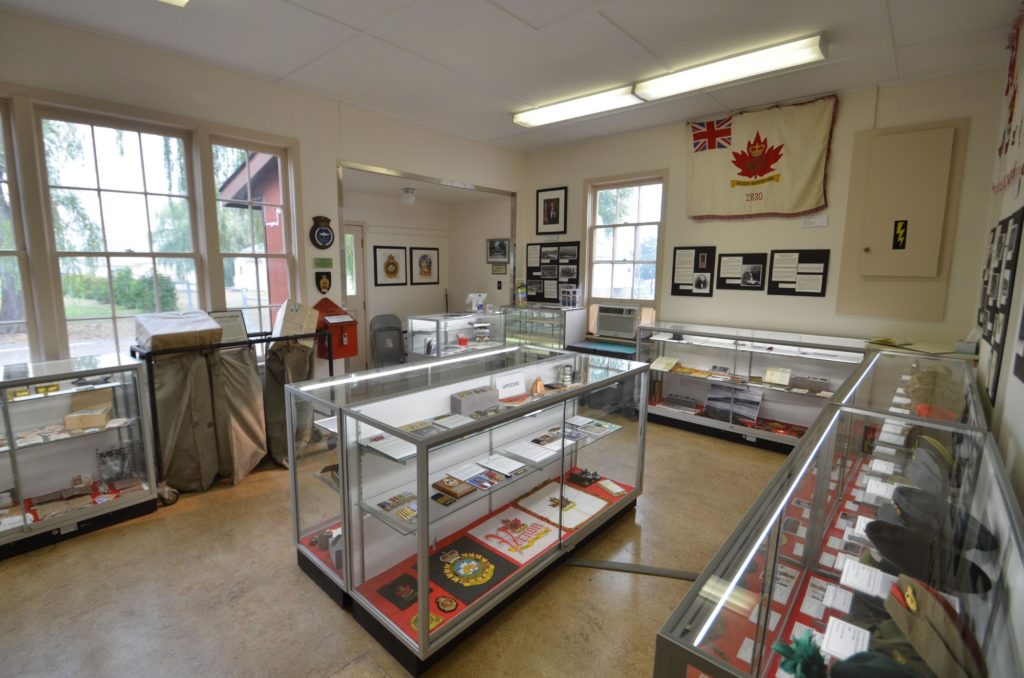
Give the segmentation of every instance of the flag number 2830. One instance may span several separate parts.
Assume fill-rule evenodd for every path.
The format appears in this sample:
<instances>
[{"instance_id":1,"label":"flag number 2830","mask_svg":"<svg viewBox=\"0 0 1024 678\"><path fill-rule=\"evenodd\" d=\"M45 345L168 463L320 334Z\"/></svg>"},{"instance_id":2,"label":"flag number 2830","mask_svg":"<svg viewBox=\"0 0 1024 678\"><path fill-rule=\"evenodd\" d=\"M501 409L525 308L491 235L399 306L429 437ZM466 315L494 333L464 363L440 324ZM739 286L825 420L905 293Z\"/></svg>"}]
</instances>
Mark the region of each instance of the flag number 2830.
<instances>
[{"instance_id":1,"label":"flag number 2830","mask_svg":"<svg viewBox=\"0 0 1024 678\"><path fill-rule=\"evenodd\" d=\"M764 195L763 192L751 192L745 194L745 198L746 202L760 201L764 199Z\"/></svg>"}]
</instances>

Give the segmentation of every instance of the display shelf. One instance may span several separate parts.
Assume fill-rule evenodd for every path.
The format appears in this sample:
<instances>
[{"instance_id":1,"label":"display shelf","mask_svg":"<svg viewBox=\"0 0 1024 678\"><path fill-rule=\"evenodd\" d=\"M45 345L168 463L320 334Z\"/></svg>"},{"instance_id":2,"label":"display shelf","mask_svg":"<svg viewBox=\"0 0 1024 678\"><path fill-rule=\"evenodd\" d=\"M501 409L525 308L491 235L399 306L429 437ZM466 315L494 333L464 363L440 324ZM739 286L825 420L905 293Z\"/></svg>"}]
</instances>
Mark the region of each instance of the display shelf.
<instances>
[{"instance_id":1,"label":"display shelf","mask_svg":"<svg viewBox=\"0 0 1024 678\"><path fill-rule=\"evenodd\" d=\"M13 395L8 398L8 402L13 405L19 403L33 401L43 398L54 398L70 396L75 394L106 389L116 389L122 387L122 384L115 382L113 383L80 386L65 388L61 388L55 391L37 392L22 396Z\"/></svg>"},{"instance_id":2,"label":"display shelf","mask_svg":"<svg viewBox=\"0 0 1024 678\"><path fill-rule=\"evenodd\" d=\"M656 643L655 676L780 676L780 655L771 646L810 631L829 670L861 651L879 662L893 660L916 675L1022 675L1024 652L1019 644L1021 596L1015 584L1024 573L1024 525L992 435L971 423L975 397L973 381L958 381L959 362L893 354L871 356L851 378L838 403L828 405L661 630ZM934 409L938 400L954 407ZM911 626L914 615L927 622Z\"/></svg>"},{"instance_id":3,"label":"display shelf","mask_svg":"<svg viewBox=\"0 0 1024 678\"><path fill-rule=\"evenodd\" d=\"M504 317L500 314L468 313L444 313L431 315L411 316L407 319L407 354L414 360L426 357L441 358L488 350L501 347L504 342Z\"/></svg>"},{"instance_id":4,"label":"display shelf","mask_svg":"<svg viewBox=\"0 0 1024 678\"><path fill-rule=\"evenodd\" d=\"M423 669L445 647L576 545L581 539L633 505L642 488L643 417L647 403L596 398L599 391L633 393L646 388L647 364L529 347L508 347L494 352L420 363L288 387L289 421L293 431L290 455L301 449L310 423L336 428L341 482L340 495L325 499L322 484L294 470L295 531L301 567L324 587L324 573L332 583L326 590L338 601L350 596L357 620L372 629L409 670ZM345 563L331 568L301 540L319 524L335 515L345 537ZM520 551L499 554L478 529L501 530ZM366 444L378 434L406 446L410 453L390 454ZM479 566L480 581L465 581L466 571ZM445 493L433 486L449 476L453 479ZM465 411L465 418L437 424L457 411ZM427 618L420 629L417 614L421 609Z\"/></svg>"},{"instance_id":5,"label":"display shelf","mask_svg":"<svg viewBox=\"0 0 1024 678\"><path fill-rule=\"evenodd\" d=\"M63 431L64 437L51 437L38 441L18 443L16 438L16 446L19 452L71 440L77 440L107 433L124 431L133 428L139 423L137 418L123 419L124 423L113 426L108 425L101 428L67 431ZM9 452L9 446L1 446L0 453Z\"/></svg>"}]
</instances>

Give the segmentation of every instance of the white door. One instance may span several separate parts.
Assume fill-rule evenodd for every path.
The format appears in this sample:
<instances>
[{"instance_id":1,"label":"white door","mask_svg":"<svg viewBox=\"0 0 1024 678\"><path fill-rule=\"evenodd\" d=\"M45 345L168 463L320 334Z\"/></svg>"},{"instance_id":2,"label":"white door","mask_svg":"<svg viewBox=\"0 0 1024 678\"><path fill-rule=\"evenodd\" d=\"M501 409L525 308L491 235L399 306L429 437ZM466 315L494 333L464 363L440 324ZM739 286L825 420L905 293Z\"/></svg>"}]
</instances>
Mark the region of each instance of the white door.
<instances>
[{"instance_id":1,"label":"white door","mask_svg":"<svg viewBox=\"0 0 1024 678\"><path fill-rule=\"evenodd\" d=\"M368 363L369 347L367 343L367 324L370 320L366 316L364 273L363 226L356 224L344 224L342 242L345 276L344 294L348 313L358 321L358 355L348 359L347 368L349 372L367 370Z\"/></svg>"}]
</instances>

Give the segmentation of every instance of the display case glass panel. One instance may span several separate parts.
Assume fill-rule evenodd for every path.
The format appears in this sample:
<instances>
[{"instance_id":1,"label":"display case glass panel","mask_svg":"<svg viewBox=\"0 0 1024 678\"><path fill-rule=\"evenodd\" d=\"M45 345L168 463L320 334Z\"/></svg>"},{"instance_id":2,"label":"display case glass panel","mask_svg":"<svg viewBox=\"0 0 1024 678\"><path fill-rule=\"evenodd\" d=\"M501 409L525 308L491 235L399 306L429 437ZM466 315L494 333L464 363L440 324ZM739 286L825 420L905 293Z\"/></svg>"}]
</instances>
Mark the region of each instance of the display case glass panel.
<instances>
[{"instance_id":1,"label":"display case glass panel","mask_svg":"<svg viewBox=\"0 0 1024 678\"><path fill-rule=\"evenodd\" d=\"M502 314L466 313L445 313L439 314L409 317L407 323L407 353L410 360L427 357L445 357L475 351L492 349L501 346L504 341L504 318Z\"/></svg>"},{"instance_id":2,"label":"display case glass panel","mask_svg":"<svg viewBox=\"0 0 1024 678\"><path fill-rule=\"evenodd\" d=\"M659 633L654 675L731 675L776 676L793 672L773 644L808 638L820 649L823 665L834 671L870 661L877 671L896 665L916 675L1021 675L1024 663L1019 640L1024 626L1019 580L1024 571L1020 514L991 434L959 423L925 422L902 415L829 404ZM954 371L957 361L940 361ZM897 362L877 369L896 368Z\"/></svg>"},{"instance_id":3,"label":"display case glass panel","mask_svg":"<svg viewBox=\"0 0 1024 678\"><path fill-rule=\"evenodd\" d=\"M586 308L563 308L556 305L534 304L504 306L502 310L505 320L505 343L509 345L531 345L554 349L564 349L570 344L584 340L586 335Z\"/></svg>"},{"instance_id":4,"label":"display case glass panel","mask_svg":"<svg viewBox=\"0 0 1024 678\"><path fill-rule=\"evenodd\" d=\"M303 536L331 519L341 527L346 549L343 579L332 566L336 580L353 599L417 657L427 657L587 535L636 500L641 488L644 402L638 398L647 375L645 364L595 356L508 347L486 354L468 355L288 387L293 419L302 403L315 411L314 426L328 425L327 411L335 410L339 429L326 437L327 450L336 445L341 455L341 493L336 511L303 509L317 483L295 479L299 549L311 557ZM296 476L318 476L321 460L306 465L298 454L293 465ZM293 424L293 449L302 449L301 430ZM420 628L422 610L427 610L427 626Z\"/></svg>"}]
</instances>

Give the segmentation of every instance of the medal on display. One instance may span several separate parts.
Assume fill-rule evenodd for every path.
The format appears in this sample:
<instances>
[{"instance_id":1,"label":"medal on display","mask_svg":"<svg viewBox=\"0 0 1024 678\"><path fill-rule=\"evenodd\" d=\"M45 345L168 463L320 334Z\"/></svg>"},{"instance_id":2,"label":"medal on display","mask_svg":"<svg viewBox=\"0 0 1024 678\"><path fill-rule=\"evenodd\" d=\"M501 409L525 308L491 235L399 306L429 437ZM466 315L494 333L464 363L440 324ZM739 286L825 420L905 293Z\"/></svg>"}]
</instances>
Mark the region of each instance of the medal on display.
<instances>
[{"instance_id":1,"label":"medal on display","mask_svg":"<svg viewBox=\"0 0 1024 678\"><path fill-rule=\"evenodd\" d=\"M458 607L458 602L453 598L446 596L440 596L435 601L437 606L442 612L449 613L454 611Z\"/></svg>"}]
</instances>

